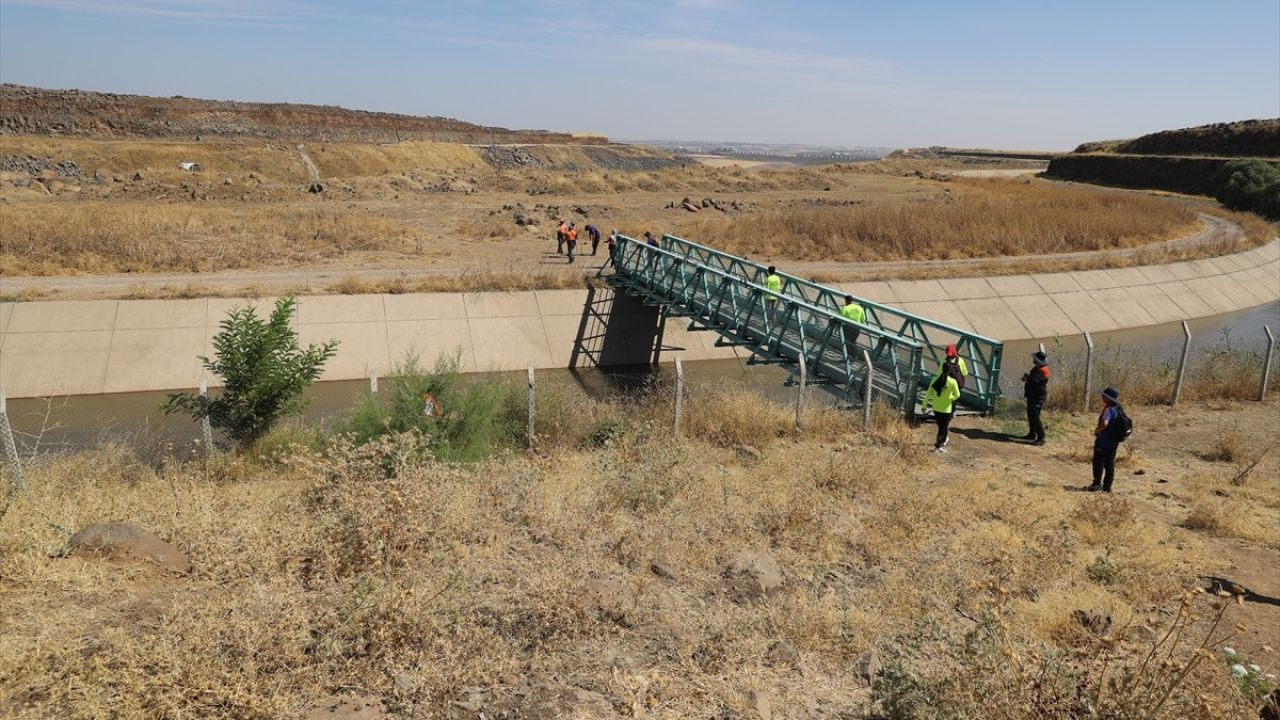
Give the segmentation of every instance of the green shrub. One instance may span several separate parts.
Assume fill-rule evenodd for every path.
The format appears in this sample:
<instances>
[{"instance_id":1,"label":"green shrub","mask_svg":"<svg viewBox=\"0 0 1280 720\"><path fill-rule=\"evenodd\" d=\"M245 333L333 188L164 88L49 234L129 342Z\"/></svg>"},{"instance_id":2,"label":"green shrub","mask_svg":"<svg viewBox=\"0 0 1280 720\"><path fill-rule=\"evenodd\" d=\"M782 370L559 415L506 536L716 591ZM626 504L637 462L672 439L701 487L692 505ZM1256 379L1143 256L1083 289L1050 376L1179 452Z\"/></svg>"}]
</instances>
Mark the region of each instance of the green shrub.
<instances>
[{"instance_id":1,"label":"green shrub","mask_svg":"<svg viewBox=\"0 0 1280 720\"><path fill-rule=\"evenodd\" d=\"M1280 218L1280 167L1261 159L1250 158L1231 161L1224 166L1217 179L1215 196L1225 206L1232 210L1252 211L1270 218Z\"/></svg>"},{"instance_id":2,"label":"green shrub","mask_svg":"<svg viewBox=\"0 0 1280 720\"><path fill-rule=\"evenodd\" d=\"M421 446L438 460L470 462L488 457L516 432L510 427L512 415L506 412L512 392L510 385L500 378L488 377L464 378L460 372L458 354L439 357L432 372L423 371L416 356L406 356L387 383L391 389L389 404L373 394L366 397L349 416L338 424L338 431L352 436L358 445L384 436L408 433L430 438L430 443ZM425 395L433 396L438 404L434 416L425 413Z\"/></svg>"},{"instance_id":3,"label":"green shrub","mask_svg":"<svg viewBox=\"0 0 1280 720\"><path fill-rule=\"evenodd\" d=\"M318 379L324 364L336 352L337 340L302 350L291 322L296 310L296 299L290 296L278 299L269 320L260 319L252 307L233 308L221 325L221 331L212 339L216 359L200 356L205 368L223 382L220 396L205 402L195 393L171 393L161 407L166 414L185 412L197 419L208 417L212 426L224 432L243 449L248 447L268 432L281 417L301 412L305 404L302 392Z\"/></svg>"}]
</instances>

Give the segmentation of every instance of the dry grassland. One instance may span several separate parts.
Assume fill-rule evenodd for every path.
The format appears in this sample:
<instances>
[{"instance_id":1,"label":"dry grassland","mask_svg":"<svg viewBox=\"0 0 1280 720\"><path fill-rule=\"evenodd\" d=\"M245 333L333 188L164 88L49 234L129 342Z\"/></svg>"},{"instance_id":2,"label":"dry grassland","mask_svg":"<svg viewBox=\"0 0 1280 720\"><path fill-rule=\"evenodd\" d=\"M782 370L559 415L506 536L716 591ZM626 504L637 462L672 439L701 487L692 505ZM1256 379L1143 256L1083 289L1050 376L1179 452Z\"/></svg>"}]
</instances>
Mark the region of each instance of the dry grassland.
<instances>
[{"instance_id":1,"label":"dry grassland","mask_svg":"<svg viewBox=\"0 0 1280 720\"><path fill-rule=\"evenodd\" d=\"M54 212L46 205L17 204L0 206L0 275L100 274L129 272L202 271L296 264L339 257L352 252L391 251L410 255L417 247L415 229L392 220L358 210L288 207L218 207L172 204L90 202L60 205Z\"/></svg>"},{"instance_id":2,"label":"dry grassland","mask_svg":"<svg viewBox=\"0 0 1280 720\"><path fill-rule=\"evenodd\" d=\"M755 717L764 701L778 717L1027 719L1096 716L1119 718L1248 717L1258 706L1238 689L1216 649L1250 608L1186 591L1226 566L1219 534L1276 548L1273 529L1280 518L1280 474L1273 458L1241 487L1219 471L1185 478L1175 470L1169 488L1195 507L1180 528L1143 492L1105 497L1062 492L1062 473L1084 473L1054 460L948 458L946 465L919 451L923 434L884 416L866 433L843 414L814 411L796 433L791 409L719 387L696 388L686 406L688 438L669 436L669 405L658 394L636 406L547 397L542 451L458 467L423 461L408 437L356 449L342 443L321 447L306 433L281 433L247 456L148 467L118 447L47 459L28 473L30 491L0 516L0 716L295 718L334 691L382 696L396 717L459 718L519 711L519 717ZM117 518L152 529L190 554L196 570L173 578L145 567L59 557L69 528ZM873 649L880 667L873 695L858 667ZM767 566L771 557L781 572L777 587L741 569ZM1177 434L1175 418L1152 419L1143 432ZM1276 410L1234 409L1245 422ZM1210 411L1191 411L1188 422L1212 422ZM1075 433L1087 420L1065 419Z\"/></svg>"},{"instance_id":3,"label":"dry grassland","mask_svg":"<svg viewBox=\"0 0 1280 720\"><path fill-rule=\"evenodd\" d=\"M948 195L942 202L898 203L848 207L819 207L769 211L731 218L699 218L682 223L681 232L730 253L806 260L855 261L946 259L1007 255L1043 254L1131 247L1191 233L1196 223L1194 210L1136 194L1102 193L1073 187L1003 179L957 178L947 183Z\"/></svg>"}]
</instances>

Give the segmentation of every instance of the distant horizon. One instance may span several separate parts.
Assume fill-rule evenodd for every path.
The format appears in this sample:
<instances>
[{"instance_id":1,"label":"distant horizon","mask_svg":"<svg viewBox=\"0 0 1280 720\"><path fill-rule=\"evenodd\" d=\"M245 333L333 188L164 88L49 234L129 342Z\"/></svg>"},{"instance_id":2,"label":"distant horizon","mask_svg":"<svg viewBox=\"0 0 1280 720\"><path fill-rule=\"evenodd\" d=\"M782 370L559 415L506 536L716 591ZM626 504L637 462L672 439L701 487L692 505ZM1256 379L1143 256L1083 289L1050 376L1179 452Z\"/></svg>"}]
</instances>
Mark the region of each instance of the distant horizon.
<instances>
[{"instance_id":1,"label":"distant horizon","mask_svg":"<svg viewBox=\"0 0 1280 720\"><path fill-rule=\"evenodd\" d=\"M105 90L87 87L44 87L21 81L5 79L0 84L27 87L56 92L80 92L115 95L237 103L308 105L319 107L331 107L350 111L387 114L411 117L435 117L471 123L481 127L493 127L511 131L592 134L604 135L610 142L647 145L660 144L678 145L773 146L790 146L796 148L812 148L836 150L898 150L943 147L953 149L980 149L1037 152L1068 152L1081 144L1090 142L1124 140L1166 130L1177 130L1185 128L1162 128L1123 138L1116 137L1083 139L1067 148L1042 148L997 146L924 144L899 146L866 144L844 144L813 142L742 140L719 138L712 139L633 137L616 137L594 130L526 127L505 127L479 124L467 118L430 114L414 114L363 107L354 107L329 103L295 102L240 98L217 98L178 94L164 96L117 90ZM1204 123L1208 125L1269 119L1273 118L1237 118Z\"/></svg>"},{"instance_id":2,"label":"distant horizon","mask_svg":"<svg viewBox=\"0 0 1280 720\"><path fill-rule=\"evenodd\" d=\"M904 148L936 146L1066 151L1086 142L1132 138L1153 132L1247 119L1280 117L1280 4L1272 0L1237 0L1210 8L1192 0L1172 0L1159 4L1086 0L1066 6L998 2L889 4L802 0L782 6L762 0L446 0L428 5L376 0L0 0L0 81L44 87L163 97L178 96L248 102L312 104L418 116L454 118L485 126L604 134L611 138L737 138L737 143Z\"/></svg>"}]
</instances>

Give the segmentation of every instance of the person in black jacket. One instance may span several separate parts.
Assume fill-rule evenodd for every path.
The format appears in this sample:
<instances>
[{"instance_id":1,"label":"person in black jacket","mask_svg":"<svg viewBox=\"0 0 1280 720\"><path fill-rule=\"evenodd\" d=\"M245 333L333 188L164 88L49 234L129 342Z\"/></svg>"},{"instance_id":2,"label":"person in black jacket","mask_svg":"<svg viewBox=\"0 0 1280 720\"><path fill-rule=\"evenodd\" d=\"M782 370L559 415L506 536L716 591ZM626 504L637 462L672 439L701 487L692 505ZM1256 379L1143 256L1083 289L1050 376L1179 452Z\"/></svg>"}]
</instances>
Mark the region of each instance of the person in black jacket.
<instances>
[{"instance_id":1,"label":"person in black jacket","mask_svg":"<svg viewBox=\"0 0 1280 720\"><path fill-rule=\"evenodd\" d=\"M1024 396L1026 401L1029 432L1021 439L1029 441L1034 445L1040 446L1045 444L1045 432L1041 417L1041 411L1047 400L1050 373L1046 354L1042 350L1031 354L1035 366L1021 378L1024 384Z\"/></svg>"}]
</instances>

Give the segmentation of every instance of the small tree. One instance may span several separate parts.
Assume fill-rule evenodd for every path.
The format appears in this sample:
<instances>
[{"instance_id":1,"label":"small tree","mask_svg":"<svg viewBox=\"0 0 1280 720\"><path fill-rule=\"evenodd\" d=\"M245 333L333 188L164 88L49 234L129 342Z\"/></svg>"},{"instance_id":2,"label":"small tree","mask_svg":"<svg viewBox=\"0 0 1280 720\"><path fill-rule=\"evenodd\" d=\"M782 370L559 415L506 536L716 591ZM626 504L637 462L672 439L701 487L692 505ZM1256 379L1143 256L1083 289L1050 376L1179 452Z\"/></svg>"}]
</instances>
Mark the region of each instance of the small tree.
<instances>
[{"instance_id":1,"label":"small tree","mask_svg":"<svg viewBox=\"0 0 1280 720\"><path fill-rule=\"evenodd\" d=\"M337 340L302 350L291 324L297 305L295 298L289 296L278 300L269 319L263 321L251 307L233 308L220 326L221 330L213 339L216 360L200 356L206 370L222 380L222 392L218 398L202 403L198 395L191 393L170 394L162 407L166 414L185 412L197 419L208 417L211 425L223 431L243 448L260 438L283 416L300 412L305 405L301 392L318 379L324 363L336 353Z\"/></svg>"},{"instance_id":2,"label":"small tree","mask_svg":"<svg viewBox=\"0 0 1280 720\"><path fill-rule=\"evenodd\" d=\"M1280 218L1280 167L1258 158L1232 160L1225 165L1219 175L1215 196L1229 209L1255 212L1268 217Z\"/></svg>"}]
</instances>

